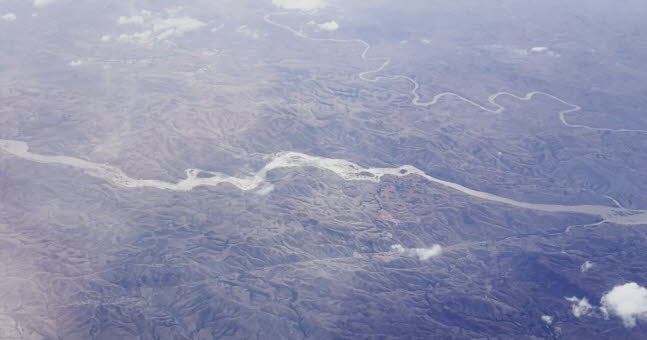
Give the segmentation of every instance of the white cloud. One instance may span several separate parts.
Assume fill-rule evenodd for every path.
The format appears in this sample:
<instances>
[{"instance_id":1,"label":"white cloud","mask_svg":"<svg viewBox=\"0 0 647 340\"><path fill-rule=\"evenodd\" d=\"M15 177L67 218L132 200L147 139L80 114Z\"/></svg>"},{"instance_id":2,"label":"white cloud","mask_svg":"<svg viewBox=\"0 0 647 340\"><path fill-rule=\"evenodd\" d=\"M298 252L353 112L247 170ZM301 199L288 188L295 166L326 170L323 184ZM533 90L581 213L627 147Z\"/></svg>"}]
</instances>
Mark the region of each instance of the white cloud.
<instances>
[{"instance_id":1,"label":"white cloud","mask_svg":"<svg viewBox=\"0 0 647 340\"><path fill-rule=\"evenodd\" d=\"M647 320L647 289L634 282L630 282L622 285L616 286L610 291L605 294L601 299L602 311L606 314L610 313L621 318L626 327L634 327L639 319Z\"/></svg>"},{"instance_id":2,"label":"white cloud","mask_svg":"<svg viewBox=\"0 0 647 340\"><path fill-rule=\"evenodd\" d=\"M248 37L254 39L258 39L260 36L258 32L250 28L246 25L243 25L239 27L238 28L236 31L243 34Z\"/></svg>"},{"instance_id":3,"label":"white cloud","mask_svg":"<svg viewBox=\"0 0 647 340\"><path fill-rule=\"evenodd\" d=\"M69 66L76 67L82 65L84 63L83 60L73 60L68 63Z\"/></svg>"},{"instance_id":4,"label":"white cloud","mask_svg":"<svg viewBox=\"0 0 647 340\"><path fill-rule=\"evenodd\" d=\"M566 300L572 302L572 311L574 316L578 317L591 315L597 317L603 316L607 319L611 314L622 319L625 326L630 328L636 326L637 321L642 320L647 321L647 288L641 286L634 282L616 286L612 289L603 295L600 301L600 307L593 307L586 298L579 299L575 297L566 298Z\"/></svg>"},{"instance_id":5,"label":"white cloud","mask_svg":"<svg viewBox=\"0 0 647 340\"><path fill-rule=\"evenodd\" d=\"M575 317L579 318L579 317L588 315L592 313L594 309L592 305L591 305L586 297L579 299L575 297L566 298L567 301L572 302L572 312Z\"/></svg>"},{"instance_id":6,"label":"white cloud","mask_svg":"<svg viewBox=\"0 0 647 340\"><path fill-rule=\"evenodd\" d=\"M34 0L33 3L34 6L37 7L43 7L53 3L59 0Z\"/></svg>"},{"instance_id":7,"label":"white cloud","mask_svg":"<svg viewBox=\"0 0 647 340\"><path fill-rule=\"evenodd\" d=\"M594 265L593 263L587 260L587 261L584 262L580 267L581 272L583 273L587 271L593 267Z\"/></svg>"},{"instance_id":8,"label":"white cloud","mask_svg":"<svg viewBox=\"0 0 647 340\"><path fill-rule=\"evenodd\" d=\"M138 32L131 34L121 34L118 39L119 41L146 45L151 43L151 38L152 32L149 30L146 31Z\"/></svg>"},{"instance_id":9,"label":"white cloud","mask_svg":"<svg viewBox=\"0 0 647 340\"><path fill-rule=\"evenodd\" d=\"M111 40L112 38L112 36L110 35L102 35L100 38L101 41L103 42L107 42Z\"/></svg>"},{"instance_id":10,"label":"white cloud","mask_svg":"<svg viewBox=\"0 0 647 340\"><path fill-rule=\"evenodd\" d=\"M548 51L548 48L543 46L536 46L538 47L534 47L530 48L530 52L539 53Z\"/></svg>"},{"instance_id":11,"label":"white cloud","mask_svg":"<svg viewBox=\"0 0 647 340\"><path fill-rule=\"evenodd\" d=\"M160 33L157 35L157 39L160 40L168 38L173 36L178 37L183 35L188 32L196 30L206 25L205 23L199 20L188 17L184 17L170 18L164 19L160 19L154 20L153 25L153 32Z\"/></svg>"},{"instance_id":12,"label":"white cloud","mask_svg":"<svg viewBox=\"0 0 647 340\"><path fill-rule=\"evenodd\" d=\"M122 16L118 18L117 22L119 25L134 24L140 24L140 25L144 23L144 17L140 15L135 15L137 16L132 16L128 17Z\"/></svg>"},{"instance_id":13,"label":"white cloud","mask_svg":"<svg viewBox=\"0 0 647 340\"><path fill-rule=\"evenodd\" d=\"M527 48L522 48L514 46L508 45L494 44L489 45L484 45L484 49L501 51L520 56L525 56L538 55L554 57L560 57L560 54L545 46L538 46Z\"/></svg>"},{"instance_id":14,"label":"white cloud","mask_svg":"<svg viewBox=\"0 0 647 340\"><path fill-rule=\"evenodd\" d=\"M199 29L206 25L204 22L190 17L184 16L177 17L175 16L181 9L176 10L166 11L172 17L163 17L156 15L149 11L143 10L137 15L127 17L123 15L117 19L117 24L122 25L140 26L144 29L138 32L121 34L118 38L119 41L147 45L152 45L155 41L159 41L174 37L182 37L185 33ZM102 41L106 41L110 39L104 40L102 36Z\"/></svg>"},{"instance_id":15,"label":"white cloud","mask_svg":"<svg viewBox=\"0 0 647 340\"><path fill-rule=\"evenodd\" d=\"M427 45L431 44L433 42L429 39L425 38L421 39L420 38L420 42Z\"/></svg>"},{"instance_id":16,"label":"white cloud","mask_svg":"<svg viewBox=\"0 0 647 340\"><path fill-rule=\"evenodd\" d=\"M413 256L417 257L421 260L426 260L432 257L439 256L442 252L442 248L439 244L434 245L430 248L406 248L399 244L391 245L391 249L397 252L406 256Z\"/></svg>"},{"instance_id":17,"label":"white cloud","mask_svg":"<svg viewBox=\"0 0 647 340\"><path fill-rule=\"evenodd\" d=\"M326 31L336 31L339 27L338 23L335 21L328 21L330 22L326 22L319 24L318 25L319 28Z\"/></svg>"},{"instance_id":18,"label":"white cloud","mask_svg":"<svg viewBox=\"0 0 647 340\"><path fill-rule=\"evenodd\" d=\"M325 8L327 5L324 0L272 0L272 3L276 6L285 9L305 10L304 11L320 9Z\"/></svg>"},{"instance_id":19,"label":"white cloud","mask_svg":"<svg viewBox=\"0 0 647 340\"><path fill-rule=\"evenodd\" d=\"M0 19L11 22L12 21L16 20L17 17L16 16L14 13L8 13L1 16L0 15Z\"/></svg>"},{"instance_id":20,"label":"white cloud","mask_svg":"<svg viewBox=\"0 0 647 340\"><path fill-rule=\"evenodd\" d=\"M545 54L552 57L559 57L560 55L554 51L553 52L550 48L543 46L537 46L529 49L529 53L544 54Z\"/></svg>"},{"instance_id":21,"label":"white cloud","mask_svg":"<svg viewBox=\"0 0 647 340\"><path fill-rule=\"evenodd\" d=\"M548 315L542 315L541 318L542 321L549 325L551 325L553 322L553 317Z\"/></svg>"}]
</instances>

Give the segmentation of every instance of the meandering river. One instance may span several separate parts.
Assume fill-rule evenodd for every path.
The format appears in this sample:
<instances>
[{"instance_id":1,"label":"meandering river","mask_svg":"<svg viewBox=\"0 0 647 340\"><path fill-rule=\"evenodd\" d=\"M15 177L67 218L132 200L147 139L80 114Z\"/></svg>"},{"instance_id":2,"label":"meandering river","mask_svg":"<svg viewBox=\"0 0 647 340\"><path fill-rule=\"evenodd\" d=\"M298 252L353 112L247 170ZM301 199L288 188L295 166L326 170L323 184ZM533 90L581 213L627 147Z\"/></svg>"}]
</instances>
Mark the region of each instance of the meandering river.
<instances>
[{"instance_id":1,"label":"meandering river","mask_svg":"<svg viewBox=\"0 0 647 340\"><path fill-rule=\"evenodd\" d=\"M200 186L216 186L222 183L229 183L243 190L254 190L260 188L266 181L267 174L274 169L292 167L314 167L333 172L345 180L350 181L363 181L378 182L385 176L418 176L430 182L442 185L480 199L496 202L519 208L558 213L574 213L598 216L603 220L617 224L632 225L647 224L647 210L635 210L618 207L591 205L573 205L539 204L520 201L468 188L462 185L433 177L410 165L405 165L393 168L365 168L344 159L335 159L315 156L294 152L280 152L274 155L268 163L252 176L244 177L235 177L220 173L191 168L186 170L186 178L176 183L147 179L135 179L128 176L121 170L113 166L92 162L74 157L45 155L30 152L28 144L22 141L10 140L0 140L0 149L23 159L41 163L65 165L80 169L92 176L103 179L119 186L130 188L144 187L177 191L189 191ZM197 176L202 172L208 173L212 177L203 177Z\"/></svg>"}]
</instances>

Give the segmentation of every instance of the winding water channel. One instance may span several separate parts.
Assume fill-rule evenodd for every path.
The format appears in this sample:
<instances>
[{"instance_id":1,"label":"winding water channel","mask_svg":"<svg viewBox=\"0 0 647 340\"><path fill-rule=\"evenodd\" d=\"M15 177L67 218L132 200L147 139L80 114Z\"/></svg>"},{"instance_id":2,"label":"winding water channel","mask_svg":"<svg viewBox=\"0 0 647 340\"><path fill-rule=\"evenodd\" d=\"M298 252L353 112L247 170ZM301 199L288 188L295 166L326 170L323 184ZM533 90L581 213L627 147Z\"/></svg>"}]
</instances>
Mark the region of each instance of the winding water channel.
<instances>
[{"instance_id":1,"label":"winding water channel","mask_svg":"<svg viewBox=\"0 0 647 340\"><path fill-rule=\"evenodd\" d=\"M315 156L294 152L282 152L275 154L269 162L252 176L239 178L216 172L211 172L193 168L186 170L186 178L176 183L157 180L131 178L118 168L109 165L92 162L74 157L43 155L30 152L26 142L12 140L0 140L0 149L23 159L41 163L65 165L80 169L92 176L103 179L119 186L131 188L139 188L144 187L177 191L189 191L200 186L216 186L222 183L229 183L243 190L255 190L265 183L268 172L278 168L299 167L313 167L331 171L347 181L363 181L378 182L386 175L401 177L406 176L419 176L430 182L436 183L474 197L525 209L559 213L574 213L598 216L605 221L618 224L629 225L647 224L647 210L635 210L617 207L594 205L574 205L538 204L519 201L468 188L459 184L435 178L410 165L405 165L393 168L364 168L352 162L342 159L334 159ZM208 173L212 176L204 178L197 176L202 172Z\"/></svg>"}]
</instances>

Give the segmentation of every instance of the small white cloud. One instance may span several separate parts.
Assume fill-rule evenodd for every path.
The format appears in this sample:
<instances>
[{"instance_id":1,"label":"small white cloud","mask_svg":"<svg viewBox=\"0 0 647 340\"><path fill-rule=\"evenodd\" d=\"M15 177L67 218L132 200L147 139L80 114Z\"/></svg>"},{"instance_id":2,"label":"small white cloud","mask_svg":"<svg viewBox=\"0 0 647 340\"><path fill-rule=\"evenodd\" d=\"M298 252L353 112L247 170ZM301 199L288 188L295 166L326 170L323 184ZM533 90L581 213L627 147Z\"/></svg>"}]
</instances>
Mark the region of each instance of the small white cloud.
<instances>
[{"instance_id":1,"label":"small white cloud","mask_svg":"<svg viewBox=\"0 0 647 340\"><path fill-rule=\"evenodd\" d=\"M68 63L69 66L74 67L80 66L84 63L83 60L73 60Z\"/></svg>"},{"instance_id":2,"label":"small white cloud","mask_svg":"<svg viewBox=\"0 0 647 340\"><path fill-rule=\"evenodd\" d=\"M118 38L119 41L151 46L156 41L164 40L173 37L179 37L188 32L199 29L206 25L204 22L187 16L177 17L163 17L146 10L142 10L139 15L129 16L130 17L122 16L117 19L117 24L122 25L135 25L143 27L144 30L128 34L127 33L121 34ZM167 15L176 15L181 10L166 10Z\"/></svg>"},{"instance_id":3,"label":"small white cloud","mask_svg":"<svg viewBox=\"0 0 647 340\"><path fill-rule=\"evenodd\" d=\"M100 37L100 41L105 42L107 42L111 40L112 38L112 36L110 35L103 35Z\"/></svg>"},{"instance_id":4,"label":"small white cloud","mask_svg":"<svg viewBox=\"0 0 647 340\"><path fill-rule=\"evenodd\" d=\"M647 320L647 289L634 282L630 282L622 285L616 286L610 291L605 294L601 299L602 310L606 314L612 314L621 318L626 327L635 327L637 320Z\"/></svg>"},{"instance_id":5,"label":"small white cloud","mask_svg":"<svg viewBox=\"0 0 647 340\"><path fill-rule=\"evenodd\" d=\"M536 46L538 47L534 47L530 48L530 52L539 53L548 51L548 48L543 46Z\"/></svg>"},{"instance_id":6,"label":"small white cloud","mask_svg":"<svg viewBox=\"0 0 647 340\"><path fill-rule=\"evenodd\" d=\"M330 22L326 22L319 24L318 25L319 28L326 31L336 31L339 27L338 23L335 21L328 21Z\"/></svg>"},{"instance_id":7,"label":"small white cloud","mask_svg":"<svg viewBox=\"0 0 647 340\"><path fill-rule=\"evenodd\" d=\"M158 40L162 40L173 36L178 37L183 35L188 32L196 30L206 25L205 23L199 20L188 17L178 17L176 18L158 19L153 21L153 32L158 33L157 38Z\"/></svg>"},{"instance_id":8,"label":"small white cloud","mask_svg":"<svg viewBox=\"0 0 647 340\"><path fill-rule=\"evenodd\" d=\"M593 267L594 265L593 263L587 260L587 261L584 262L580 267L581 272L583 273L587 271Z\"/></svg>"},{"instance_id":9,"label":"small white cloud","mask_svg":"<svg viewBox=\"0 0 647 340\"><path fill-rule=\"evenodd\" d=\"M151 43L151 38L152 32L149 30L146 31L133 33L134 34L121 34L118 39L119 41L146 45Z\"/></svg>"},{"instance_id":10,"label":"small white cloud","mask_svg":"<svg viewBox=\"0 0 647 340\"><path fill-rule=\"evenodd\" d=\"M135 24L139 24L139 25L143 24L145 20L143 16L139 15L134 15L136 16L125 17L127 16L121 16L117 19L117 23L120 25Z\"/></svg>"},{"instance_id":11,"label":"small white cloud","mask_svg":"<svg viewBox=\"0 0 647 340\"><path fill-rule=\"evenodd\" d=\"M433 257L440 255L442 252L442 246L438 245L439 244L434 245L430 248L406 248L399 244L391 245L392 250L397 252L406 256L413 256L417 257L421 260L426 260Z\"/></svg>"},{"instance_id":12,"label":"small white cloud","mask_svg":"<svg viewBox=\"0 0 647 340\"><path fill-rule=\"evenodd\" d=\"M34 0L33 3L34 6L37 7L43 7L53 3L59 0Z\"/></svg>"},{"instance_id":13,"label":"small white cloud","mask_svg":"<svg viewBox=\"0 0 647 340\"><path fill-rule=\"evenodd\" d=\"M586 297L579 299L576 296L572 297L566 298L567 301L572 302L572 312L574 316L578 318L588 315L592 313L594 309L592 305L591 305Z\"/></svg>"},{"instance_id":14,"label":"small white cloud","mask_svg":"<svg viewBox=\"0 0 647 340\"><path fill-rule=\"evenodd\" d=\"M324 0L272 0L272 3L276 6L285 9L289 9L302 10L306 11L320 9L325 8L327 5Z\"/></svg>"},{"instance_id":15,"label":"small white cloud","mask_svg":"<svg viewBox=\"0 0 647 340\"><path fill-rule=\"evenodd\" d=\"M540 54L544 54L553 57L559 57L560 55L554 51L547 47L543 46L537 46L529 49L528 52L531 53Z\"/></svg>"},{"instance_id":16,"label":"small white cloud","mask_svg":"<svg viewBox=\"0 0 647 340\"><path fill-rule=\"evenodd\" d=\"M429 39L423 38L424 39L420 39L420 42L427 45L431 44L433 42Z\"/></svg>"},{"instance_id":17,"label":"small white cloud","mask_svg":"<svg viewBox=\"0 0 647 340\"><path fill-rule=\"evenodd\" d=\"M17 17L16 16L14 13L7 13L1 16L0 15L0 19L11 22L11 21L15 21Z\"/></svg>"},{"instance_id":18,"label":"small white cloud","mask_svg":"<svg viewBox=\"0 0 647 340\"><path fill-rule=\"evenodd\" d=\"M553 322L553 317L548 315L542 315L541 318L542 321L549 325L551 325Z\"/></svg>"},{"instance_id":19,"label":"small white cloud","mask_svg":"<svg viewBox=\"0 0 647 340\"><path fill-rule=\"evenodd\" d=\"M553 57L560 57L560 55L548 47L544 46L538 46L527 48L521 48L513 46L507 45L495 44L490 45L485 45L484 48L490 50L494 50L501 51L509 53L520 56L526 57L532 55L543 55Z\"/></svg>"},{"instance_id":20,"label":"small white cloud","mask_svg":"<svg viewBox=\"0 0 647 340\"><path fill-rule=\"evenodd\" d=\"M258 32L250 28L246 25L243 25L239 27L238 28L236 31L243 34L248 37L254 39L258 39L260 36Z\"/></svg>"}]
</instances>

